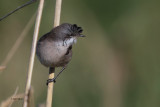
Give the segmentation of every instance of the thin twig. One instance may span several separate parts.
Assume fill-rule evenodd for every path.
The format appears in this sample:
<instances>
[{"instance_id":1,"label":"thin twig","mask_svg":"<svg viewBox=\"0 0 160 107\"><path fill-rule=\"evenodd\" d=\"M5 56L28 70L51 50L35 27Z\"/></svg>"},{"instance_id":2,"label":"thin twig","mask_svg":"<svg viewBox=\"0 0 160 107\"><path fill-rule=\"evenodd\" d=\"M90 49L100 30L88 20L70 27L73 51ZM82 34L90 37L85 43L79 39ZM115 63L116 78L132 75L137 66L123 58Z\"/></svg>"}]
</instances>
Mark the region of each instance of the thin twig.
<instances>
[{"instance_id":1,"label":"thin twig","mask_svg":"<svg viewBox=\"0 0 160 107\"><path fill-rule=\"evenodd\" d=\"M18 92L19 88L18 85L15 91L15 92L12 97L15 97ZM12 106L13 100L12 100L9 106L10 107Z\"/></svg>"},{"instance_id":2,"label":"thin twig","mask_svg":"<svg viewBox=\"0 0 160 107\"><path fill-rule=\"evenodd\" d=\"M46 103L46 107L51 107L52 105L52 99L53 91L53 87L54 83L52 82L48 84L47 98ZM55 70L56 69L51 67L49 70L49 79L50 79L54 78Z\"/></svg>"},{"instance_id":3,"label":"thin twig","mask_svg":"<svg viewBox=\"0 0 160 107\"><path fill-rule=\"evenodd\" d=\"M54 27L58 26L60 24L60 20L61 8L62 0L56 0L55 14L54 25Z\"/></svg>"},{"instance_id":4,"label":"thin twig","mask_svg":"<svg viewBox=\"0 0 160 107\"><path fill-rule=\"evenodd\" d=\"M29 21L28 24L27 24L22 32L15 42L15 43L8 53L6 57L2 63L0 67L0 71L3 71L7 66L8 62L10 62L10 61L17 50L23 41L29 31L32 26L33 25L36 13L35 13Z\"/></svg>"},{"instance_id":5,"label":"thin twig","mask_svg":"<svg viewBox=\"0 0 160 107\"><path fill-rule=\"evenodd\" d=\"M28 99L28 107L35 107L34 100L34 90L32 86L29 92Z\"/></svg>"},{"instance_id":6,"label":"thin twig","mask_svg":"<svg viewBox=\"0 0 160 107\"><path fill-rule=\"evenodd\" d=\"M56 0L55 14L54 23L54 27L58 26L60 22L60 20L61 8L62 0ZM49 83L48 86L47 96L46 107L51 107L52 105L52 101L53 89L54 83L52 82L53 83ZM49 75L49 79L53 79L54 77L55 72L54 74L54 72L50 72Z\"/></svg>"},{"instance_id":7,"label":"thin twig","mask_svg":"<svg viewBox=\"0 0 160 107\"><path fill-rule=\"evenodd\" d=\"M22 8L33 3L37 1L38 0L31 0L21 6L18 7L14 10L4 16L0 18L0 21L4 19L12 14Z\"/></svg>"},{"instance_id":8,"label":"thin twig","mask_svg":"<svg viewBox=\"0 0 160 107\"><path fill-rule=\"evenodd\" d=\"M28 95L31 87L31 83L33 68L35 55L36 49L37 38L38 38L40 24L42 15L43 8L44 4L44 0L40 0L39 7L37 12L38 12L36 20L34 33L33 37L32 46L31 52L29 65L28 72L27 82L26 85L25 94L23 107L27 107L28 103Z\"/></svg>"},{"instance_id":9,"label":"thin twig","mask_svg":"<svg viewBox=\"0 0 160 107\"><path fill-rule=\"evenodd\" d=\"M12 104L15 100L14 99L19 89L19 87L17 87L13 95L1 103L0 107L11 107Z\"/></svg>"}]
</instances>

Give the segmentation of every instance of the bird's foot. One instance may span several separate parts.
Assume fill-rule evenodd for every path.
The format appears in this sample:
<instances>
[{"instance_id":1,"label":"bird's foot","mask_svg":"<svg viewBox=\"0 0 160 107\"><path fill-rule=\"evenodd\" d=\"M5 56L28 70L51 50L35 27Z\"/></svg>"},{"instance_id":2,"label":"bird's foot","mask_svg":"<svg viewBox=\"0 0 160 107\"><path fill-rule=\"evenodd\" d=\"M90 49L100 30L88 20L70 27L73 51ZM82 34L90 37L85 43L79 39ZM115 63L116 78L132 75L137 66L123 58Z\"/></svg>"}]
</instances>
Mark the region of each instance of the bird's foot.
<instances>
[{"instance_id":1,"label":"bird's foot","mask_svg":"<svg viewBox=\"0 0 160 107\"><path fill-rule=\"evenodd\" d=\"M48 79L46 85L47 85L52 82L56 83L54 82L56 82L56 78L52 78L54 79Z\"/></svg>"}]
</instances>

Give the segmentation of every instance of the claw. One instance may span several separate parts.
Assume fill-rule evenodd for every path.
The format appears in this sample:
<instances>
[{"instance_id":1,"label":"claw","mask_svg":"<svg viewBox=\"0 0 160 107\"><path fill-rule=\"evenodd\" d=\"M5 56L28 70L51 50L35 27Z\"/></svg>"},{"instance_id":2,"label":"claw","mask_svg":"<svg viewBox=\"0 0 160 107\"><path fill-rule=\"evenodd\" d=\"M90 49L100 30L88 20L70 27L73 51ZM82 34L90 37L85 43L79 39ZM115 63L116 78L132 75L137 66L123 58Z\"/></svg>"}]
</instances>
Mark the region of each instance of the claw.
<instances>
[{"instance_id":1,"label":"claw","mask_svg":"<svg viewBox=\"0 0 160 107\"><path fill-rule=\"evenodd\" d=\"M56 80L54 78L53 82L56 83Z\"/></svg>"},{"instance_id":2,"label":"claw","mask_svg":"<svg viewBox=\"0 0 160 107\"><path fill-rule=\"evenodd\" d=\"M46 85L47 85L51 82L57 83L56 82L56 78L63 72L66 67L65 65L58 74L52 79L48 79Z\"/></svg>"},{"instance_id":3,"label":"claw","mask_svg":"<svg viewBox=\"0 0 160 107\"><path fill-rule=\"evenodd\" d=\"M52 79L48 79L46 85L50 84L48 83L55 81Z\"/></svg>"},{"instance_id":4,"label":"claw","mask_svg":"<svg viewBox=\"0 0 160 107\"><path fill-rule=\"evenodd\" d=\"M54 78L52 79L48 79L46 83L47 87L48 85L48 84L52 82L56 83L56 79Z\"/></svg>"}]
</instances>

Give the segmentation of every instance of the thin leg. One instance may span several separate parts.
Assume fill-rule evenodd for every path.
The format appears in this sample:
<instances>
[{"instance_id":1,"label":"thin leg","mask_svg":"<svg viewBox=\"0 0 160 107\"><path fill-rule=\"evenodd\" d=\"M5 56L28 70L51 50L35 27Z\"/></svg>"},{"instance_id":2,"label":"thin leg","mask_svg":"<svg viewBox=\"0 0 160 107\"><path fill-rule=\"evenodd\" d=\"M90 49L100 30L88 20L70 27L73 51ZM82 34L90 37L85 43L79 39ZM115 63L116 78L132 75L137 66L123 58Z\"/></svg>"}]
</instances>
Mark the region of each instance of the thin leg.
<instances>
[{"instance_id":1,"label":"thin leg","mask_svg":"<svg viewBox=\"0 0 160 107\"><path fill-rule=\"evenodd\" d=\"M53 82L55 83L56 82L56 78L65 70L66 66L64 66L58 74L52 79L48 79L46 84L48 85L48 83Z\"/></svg>"},{"instance_id":2,"label":"thin leg","mask_svg":"<svg viewBox=\"0 0 160 107\"><path fill-rule=\"evenodd\" d=\"M21 6L20 6L14 10L4 16L0 18L0 21L12 14L22 8L33 3L34 2L38 1L36 0L31 0L29 1Z\"/></svg>"}]
</instances>

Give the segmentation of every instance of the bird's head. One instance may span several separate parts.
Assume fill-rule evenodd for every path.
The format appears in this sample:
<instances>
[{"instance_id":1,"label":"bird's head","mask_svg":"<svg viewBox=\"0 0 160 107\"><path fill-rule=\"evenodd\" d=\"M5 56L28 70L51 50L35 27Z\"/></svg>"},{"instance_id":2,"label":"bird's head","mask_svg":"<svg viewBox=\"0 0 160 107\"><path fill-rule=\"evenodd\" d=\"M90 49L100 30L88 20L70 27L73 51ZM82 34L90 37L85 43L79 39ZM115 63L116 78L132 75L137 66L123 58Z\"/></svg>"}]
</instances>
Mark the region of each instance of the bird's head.
<instances>
[{"instance_id":1,"label":"bird's head","mask_svg":"<svg viewBox=\"0 0 160 107\"><path fill-rule=\"evenodd\" d=\"M53 29L54 33L61 38L73 38L82 37L86 37L82 34L83 30L80 26L79 28L76 24L72 24L64 23L58 26Z\"/></svg>"},{"instance_id":2,"label":"bird's head","mask_svg":"<svg viewBox=\"0 0 160 107\"><path fill-rule=\"evenodd\" d=\"M62 24L58 26L53 29L54 33L59 40L62 40L67 42L65 43L71 44L76 43L77 39L77 37L86 37L82 34L83 30L82 28L77 26L76 24L71 24L65 23L63 24Z\"/></svg>"},{"instance_id":3,"label":"bird's head","mask_svg":"<svg viewBox=\"0 0 160 107\"><path fill-rule=\"evenodd\" d=\"M69 27L70 26L68 29L69 32L71 32L67 35L66 36L70 38L71 37L86 37L82 34L83 30L80 26L79 28L76 24L71 25L70 23Z\"/></svg>"}]
</instances>

